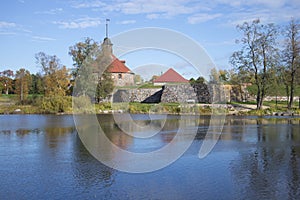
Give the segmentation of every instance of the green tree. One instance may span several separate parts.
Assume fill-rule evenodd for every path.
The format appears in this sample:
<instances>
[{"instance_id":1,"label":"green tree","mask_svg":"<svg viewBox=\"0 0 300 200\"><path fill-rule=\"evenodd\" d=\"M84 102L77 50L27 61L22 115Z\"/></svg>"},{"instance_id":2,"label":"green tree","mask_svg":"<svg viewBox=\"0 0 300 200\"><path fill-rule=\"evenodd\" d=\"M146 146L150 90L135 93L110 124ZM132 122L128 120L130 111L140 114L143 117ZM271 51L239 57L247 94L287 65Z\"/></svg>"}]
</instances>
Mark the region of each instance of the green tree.
<instances>
[{"instance_id":1,"label":"green tree","mask_svg":"<svg viewBox=\"0 0 300 200\"><path fill-rule=\"evenodd\" d=\"M36 74L31 74L32 83L29 91L30 94L43 94L44 92L43 80L42 76L38 73Z\"/></svg>"},{"instance_id":2,"label":"green tree","mask_svg":"<svg viewBox=\"0 0 300 200\"><path fill-rule=\"evenodd\" d=\"M106 70L101 76L99 81L98 81L96 93L96 100L98 103L102 100L108 97L108 95L112 92L114 87L113 85L114 83L112 79L111 80L111 75Z\"/></svg>"},{"instance_id":3,"label":"green tree","mask_svg":"<svg viewBox=\"0 0 300 200\"><path fill-rule=\"evenodd\" d=\"M0 91L1 93L3 89L4 91L4 92L7 96L11 90L12 93L13 87L13 79L12 79L14 75L13 71L11 70L5 70L1 72L0 73L0 84L2 87L2 89Z\"/></svg>"},{"instance_id":4,"label":"green tree","mask_svg":"<svg viewBox=\"0 0 300 200\"><path fill-rule=\"evenodd\" d=\"M299 36L300 30L300 24L296 22L296 21L292 19L289 24L288 26L284 27L284 32L285 40L284 49L282 55L284 66L283 70L281 68L282 74L285 78L284 83L286 87L286 92L289 99L288 104L288 108L290 109L292 108L295 90L295 88L297 73L299 73L300 69L300 34Z\"/></svg>"},{"instance_id":5,"label":"green tree","mask_svg":"<svg viewBox=\"0 0 300 200\"><path fill-rule=\"evenodd\" d=\"M76 44L70 47L69 54L72 56L74 69L73 70L73 76L76 77L76 90L74 95L87 95L92 99L94 98L98 103L101 99L105 99L113 90L113 81L109 72L108 71L109 67L113 60L112 49L110 39L106 38L101 46L93 40L88 38L84 41Z\"/></svg>"},{"instance_id":6,"label":"green tree","mask_svg":"<svg viewBox=\"0 0 300 200\"><path fill-rule=\"evenodd\" d=\"M202 76L198 77L196 80L193 78L192 77L189 81L191 85L198 84L204 84L205 82L205 81L204 77L200 77Z\"/></svg>"},{"instance_id":7,"label":"green tree","mask_svg":"<svg viewBox=\"0 0 300 200\"><path fill-rule=\"evenodd\" d=\"M83 42L79 42L69 48L69 55L72 56L73 64L72 74L75 78L78 74L79 70L81 70L81 69L84 64L84 63L88 57L92 57L96 56L99 52L99 49L100 45L92 39L90 38L86 38Z\"/></svg>"},{"instance_id":8,"label":"green tree","mask_svg":"<svg viewBox=\"0 0 300 200\"><path fill-rule=\"evenodd\" d=\"M23 104L27 98L28 96L29 89L31 84L31 76L29 71L24 69L25 68L22 68L16 72L15 91L18 96L19 101Z\"/></svg>"},{"instance_id":9,"label":"green tree","mask_svg":"<svg viewBox=\"0 0 300 200\"><path fill-rule=\"evenodd\" d=\"M231 57L231 62L234 67L238 70L243 71L248 71L252 74L254 78L254 82L257 88L256 101L257 105L257 109L261 109L263 104L263 100L266 94L269 85L270 75L271 77L270 69L276 67L278 58L277 49L276 47L277 29L274 24L269 24L265 25L260 23L260 20L255 20L251 23L245 22L241 25L237 25L237 29L243 33L243 37L240 41L242 45L242 49L233 53Z\"/></svg>"}]
</instances>

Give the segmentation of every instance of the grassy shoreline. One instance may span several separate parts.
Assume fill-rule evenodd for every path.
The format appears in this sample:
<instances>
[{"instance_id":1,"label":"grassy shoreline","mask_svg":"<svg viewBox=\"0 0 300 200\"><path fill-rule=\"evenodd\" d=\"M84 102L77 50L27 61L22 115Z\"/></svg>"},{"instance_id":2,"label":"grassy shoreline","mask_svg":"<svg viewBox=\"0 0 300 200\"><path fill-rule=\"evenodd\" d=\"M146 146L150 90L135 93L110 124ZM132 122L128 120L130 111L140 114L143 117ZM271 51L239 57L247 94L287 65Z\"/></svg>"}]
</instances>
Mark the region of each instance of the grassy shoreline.
<instances>
[{"instance_id":1,"label":"grassy shoreline","mask_svg":"<svg viewBox=\"0 0 300 200\"><path fill-rule=\"evenodd\" d=\"M295 108L289 111L285 106L276 107L271 102L261 110L256 110L255 105L251 104L241 103L219 104L190 104L168 103L153 104L135 103L101 103L99 104L94 104L91 109L81 111L84 113L106 114L115 113L150 114L164 114L187 115L212 115L210 114L219 115L232 115L245 116L249 115L260 116L290 116L294 115L296 116L300 116L300 109ZM53 111L54 112L44 110L38 105L19 105L12 103L7 103L0 102L0 114L68 114L73 114L72 104L70 101L68 104L61 112Z\"/></svg>"}]
</instances>

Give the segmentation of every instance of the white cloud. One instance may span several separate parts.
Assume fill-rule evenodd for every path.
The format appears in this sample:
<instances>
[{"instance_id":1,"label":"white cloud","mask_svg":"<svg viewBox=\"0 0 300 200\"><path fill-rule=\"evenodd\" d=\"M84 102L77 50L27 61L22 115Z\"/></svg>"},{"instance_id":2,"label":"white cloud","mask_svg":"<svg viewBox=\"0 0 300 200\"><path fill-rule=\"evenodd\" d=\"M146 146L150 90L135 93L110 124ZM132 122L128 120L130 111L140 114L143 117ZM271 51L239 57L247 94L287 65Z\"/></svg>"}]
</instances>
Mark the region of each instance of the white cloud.
<instances>
[{"instance_id":1,"label":"white cloud","mask_svg":"<svg viewBox=\"0 0 300 200\"><path fill-rule=\"evenodd\" d=\"M216 5L227 5L233 7L253 6L257 7L258 6L265 6L273 8L277 7L278 8L284 6L287 2L288 4L289 0L215 0L211 2L211 4Z\"/></svg>"},{"instance_id":2,"label":"white cloud","mask_svg":"<svg viewBox=\"0 0 300 200\"><path fill-rule=\"evenodd\" d=\"M199 13L201 14L196 14L192 16L188 17L188 23L193 24L201 23L209 21L217 18L222 16L223 15L219 13L215 14Z\"/></svg>"},{"instance_id":3,"label":"white cloud","mask_svg":"<svg viewBox=\"0 0 300 200\"><path fill-rule=\"evenodd\" d=\"M151 14L146 15L146 18L151 19L157 19L162 15L155 13Z\"/></svg>"},{"instance_id":4,"label":"white cloud","mask_svg":"<svg viewBox=\"0 0 300 200\"><path fill-rule=\"evenodd\" d=\"M16 35L18 33L14 32L4 32L0 31L0 35Z\"/></svg>"},{"instance_id":5,"label":"white cloud","mask_svg":"<svg viewBox=\"0 0 300 200\"><path fill-rule=\"evenodd\" d=\"M11 22L0 21L0 28L9 28L16 27L16 24Z\"/></svg>"},{"instance_id":6,"label":"white cloud","mask_svg":"<svg viewBox=\"0 0 300 200\"><path fill-rule=\"evenodd\" d=\"M82 2L81 4L79 1L75 1L73 7L76 8L96 8L101 7L107 5L101 1L95 0L97 1Z\"/></svg>"},{"instance_id":7,"label":"white cloud","mask_svg":"<svg viewBox=\"0 0 300 200\"><path fill-rule=\"evenodd\" d=\"M282 9L284 8L279 8L273 9L267 8L263 9L261 8L259 9L249 9L242 12L234 12L227 15L226 16L227 23L224 25L235 26L241 24L246 21L250 22L256 19L260 19L262 23L276 23L276 24L289 21L292 18L299 19L300 17L300 12L298 12L296 8L288 8Z\"/></svg>"},{"instance_id":8,"label":"white cloud","mask_svg":"<svg viewBox=\"0 0 300 200\"><path fill-rule=\"evenodd\" d=\"M23 35L27 35L31 33L32 33L32 31L23 26L19 24L14 23L12 22L0 21L0 35L15 35L19 34Z\"/></svg>"},{"instance_id":9,"label":"white cloud","mask_svg":"<svg viewBox=\"0 0 300 200\"><path fill-rule=\"evenodd\" d=\"M175 16L181 14L187 14L192 13L198 9L200 9L200 7L195 6L195 0L163 0L165 1L157 0L127 0L123 1L117 0L112 0L111 3L104 3L100 1L96 1L79 3L78 2L72 7L79 8L98 8L105 12L120 12L124 14L150 14L159 13L160 16L169 17ZM202 7L204 9L208 9L203 6Z\"/></svg>"},{"instance_id":10,"label":"white cloud","mask_svg":"<svg viewBox=\"0 0 300 200\"><path fill-rule=\"evenodd\" d=\"M117 12L122 14L131 15L144 15L148 19L173 18L179 15L184 15L188 18L188 22L192 24L199 23L215 19L221 16L218 14L210 14L213 13L222 13L222 23L229 24L236 24L237 21L259 18L263 19L267 21L276 22L288 21L291 17L298 18L300 14L299 10L300 4L300 0L222 0L203 1L193 0L163 0L165 1L157 0L117 0L105 1L95 0L93 1L73 1L73 7L82 9L89 8L93 11L101 12L108 14Z\"/></svg>"},{"instance_id":11,"label":"white cloud","mask_svg":"<svg viewBox=\"0 0 300 200\"><path fill-rule=\"evenodd\" d=\"M59 25L60 28L67 29L74 29L83 28L96 27L102 24L99 18L95 18L85 17L87 18L82 18L71 21L55 21L52 23Z\"/></svg>"},{"instance_id":12,"label":"white cloud","mask_svg":"<svg viewBox=\"0 0 300 200\"><path fill-rule=\"evenodd\" d=\"M40 41L55 41L56 39L48 37L34 36L33 35L32 39Z\"/></svg>"},{"instance_id":13,"label":"white cloud","mask_svg":"<svg viewBox=\"0 0 300 200\"><path fill-rule=\"evenodd\" d=\"M54 8L56 9L52 9L45 11L36 11L35 14L45 14L54 15L62 12L63 10L63 8Z\"/></svg>"},{"instance_id":14,"label":"white cloud","mask_svg":"<svg viewBox=\"0 0 300 200\"><path fill-rule=\"evenodd\" d=\"M118 24L127 25L128 24L132 24L136 23L136 20L123 20L125 21L118 22Z\"/></svg>"}]
</instances>

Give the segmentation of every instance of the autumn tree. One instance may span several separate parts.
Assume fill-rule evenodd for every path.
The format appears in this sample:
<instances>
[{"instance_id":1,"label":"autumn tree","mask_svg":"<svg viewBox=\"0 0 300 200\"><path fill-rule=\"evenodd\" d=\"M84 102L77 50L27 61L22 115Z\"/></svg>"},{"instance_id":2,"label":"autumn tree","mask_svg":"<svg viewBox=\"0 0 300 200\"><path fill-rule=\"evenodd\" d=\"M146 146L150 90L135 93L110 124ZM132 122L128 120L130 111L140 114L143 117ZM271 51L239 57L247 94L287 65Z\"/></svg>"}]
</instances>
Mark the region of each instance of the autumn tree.
<instances>
[{"instance_id":1,"label":"autumn tree","mask_svg":"<svg viewBox=\"0 0 300 200\"><path fill-rule=\"evenodd\" d=\"M297 73L300 73L300 34L299 36L300 30L300 24L296 22L296 21L292 19L289 24L285 27L284 28L284 34L285 38L284 49L282 55L283 64L283 68L281 68L282 75L284 78L283 83L285 84L286 88L286 92L289 100L288 103L288 108L290 109L292 108L295 90L295 88Z\"/></svg>"},{"instance_id":2,"label":"autumn tree","mask_svg":"<svg viewBox=\"0 0 300 200\"><path fill-rule=\"evenodd\" d=\"M268 87L268 83L270 79L270 69L275 67L277 64L278 56L276 47L277 29L274 24L261 24L259 20L255 20L251 23L245 22L241 25L237 25L237 29L243 33L243 38L239 41L242 45L241 50L234 52L231 58L231 63L237 70L242 71L248 71L254 78L254 82L257 88L256 101L257 109L261 109L263 104L263 100L266 94Z\"/></svg>"},{"instance_id":3,"label":"autumn tree","mask_svg":"<svg viewBox=\"0 0 300 200\"><path fill-rule=\"evenodd\" d=\"M66 67L61 64L60 65L60 61L55 55L53 56L48 55L43 52L39 52L36 56L37 63L39 64L42 70L43 81L44 89L45 96L65 96L70 82L70 77L69 72Z\"/></svg>"},{"instance_id":4,"label":"autumn tree","mask_svg":"<svg viewBox=\"0 0 300 200\"><path fill-rule=\"evenodd\" d=\"M26 99L27 99L29 90L31 83L31 76L29 71L24 69L25 68L21 68L21 69L17 71L15 77L16 77L15 84L15 92L18 96L19 101L23 104Z\"/></svg>"}]
</instances>

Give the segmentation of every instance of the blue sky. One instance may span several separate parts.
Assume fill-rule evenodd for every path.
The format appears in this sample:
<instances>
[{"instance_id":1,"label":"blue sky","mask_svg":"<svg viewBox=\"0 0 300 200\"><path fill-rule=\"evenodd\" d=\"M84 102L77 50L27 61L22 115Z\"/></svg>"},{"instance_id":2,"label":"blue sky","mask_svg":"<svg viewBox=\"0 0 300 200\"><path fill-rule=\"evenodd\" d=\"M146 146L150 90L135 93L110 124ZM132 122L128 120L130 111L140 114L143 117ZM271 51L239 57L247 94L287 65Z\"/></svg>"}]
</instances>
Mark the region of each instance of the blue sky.
<instances>
[{"instance_id":1,"label":"blue sky","mask_svg":"<svg viewBox=\"0 0 300 200\"><path fill-rule=\"evenodd\" d=\"M235 42L240 36L235 27L245 21L249 21L260 18L263 23L275 23L279 25L286 24L291 18L300 19L300 0L214 0L210 1L192 0L119 0L102 1L94 0L89 1L61 0L2 0L0 10L0 41L1 45L0 64L0 71L7 69L17 70L23 67L34 73L39 71L34 57L36 53L42 51L50 55L57 55L63 64L72 68L72 61L68 53L69 47L89 36L100 43L105 36L105 19L110 18L109 35L113 36L132 29L147 27L157 27L171 29L186 35L201 45L219 68L226 69L230 68L228 60L233 51L238 50L238 46ZM187 63L171 55L160 56L156 53L146 51L123 56L129 68L133 69L139 66L149 64L150 62L165 66L161 69L172 67L179 70ZM185 78L191 78L191 72ZM183 75L184 70L180 70Z\"/></svg>"}]
</instances>

